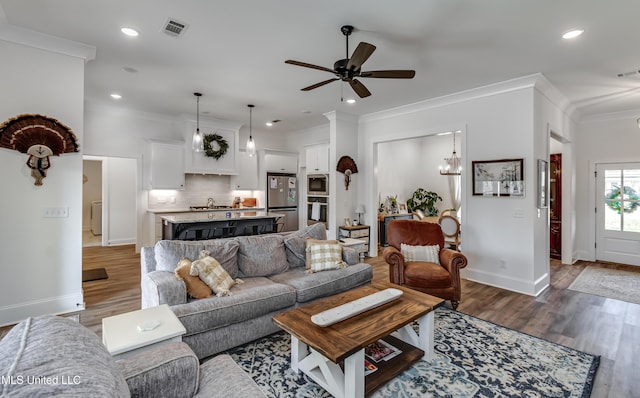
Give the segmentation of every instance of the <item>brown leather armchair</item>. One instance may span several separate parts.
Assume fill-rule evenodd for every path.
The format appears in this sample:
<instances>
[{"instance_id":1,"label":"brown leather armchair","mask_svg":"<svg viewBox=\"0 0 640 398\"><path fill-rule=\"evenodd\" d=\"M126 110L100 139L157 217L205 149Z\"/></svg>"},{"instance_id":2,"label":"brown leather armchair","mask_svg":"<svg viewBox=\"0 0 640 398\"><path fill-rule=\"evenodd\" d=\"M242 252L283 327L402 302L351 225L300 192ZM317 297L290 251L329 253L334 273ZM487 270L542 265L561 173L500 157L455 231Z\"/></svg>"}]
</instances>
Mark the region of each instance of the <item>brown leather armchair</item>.
<instances>
[{"instance_id":1,"label":"brown leather armchair","mask_svg":"<svg viewBox=\"0 0 640 398\"><path fill-rule=\"evenodd\" d=\"M456 309L461 298L461 287L459 270L467 265L467 258L461 253L444 247L444 237L440 225L413 220L394 220L388 223L387 235L389 246L383 250L384 259L389 265L390 282L417 290L446 300L450 300L453 308ZM431 262L419 261L406 262L400 251L401 243L414 246L435 245L440 245L439 257L440 265Z\"/></svg>"}]
</instances>

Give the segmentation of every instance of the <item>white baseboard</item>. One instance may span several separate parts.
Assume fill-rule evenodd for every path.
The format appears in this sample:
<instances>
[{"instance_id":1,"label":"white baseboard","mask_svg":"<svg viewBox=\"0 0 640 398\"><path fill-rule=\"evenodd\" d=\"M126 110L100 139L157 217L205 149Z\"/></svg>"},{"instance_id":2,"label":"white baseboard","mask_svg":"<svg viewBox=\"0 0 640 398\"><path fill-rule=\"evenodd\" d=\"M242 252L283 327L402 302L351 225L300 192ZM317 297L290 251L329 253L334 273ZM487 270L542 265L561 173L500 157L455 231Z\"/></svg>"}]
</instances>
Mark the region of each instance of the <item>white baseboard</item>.
<instances>
[{"instance_id":1,"label":"white baseboard","mask_svg":"<svg viewBox=\"0 0 640 398\"><path fill-rule=\"evenodd\" d=\"M50 298L0 307L0 326L4 326L16 324L29 317L45 315L55 315L84 310L84 301L82 293Z\"/></svg>"},{"instance_id":2,"label":"white baseboard","mask_svg":"<svg viewBox=\"0 0 640 398\"><path fill-rule=\"evenodd\" d=\"M128 245L137 243L135 238L127 238L125 239L118 239L108 240L107 245L111 246L124 245Z\"/></svg>"},{"instance_id":3,"label":"white baseboard","mask_svg":"<svg viewBox=\"0 0 640 398\"><path fill-rule=\"evenodd\" d=\"M542 292L549 284L549 275L547 274L535 281L530 281L478 270L468 269L463 269L461 272L461 276L465 279L476 282L523 294L532 296L536 296Z\"/></svg>"}]
</instances>

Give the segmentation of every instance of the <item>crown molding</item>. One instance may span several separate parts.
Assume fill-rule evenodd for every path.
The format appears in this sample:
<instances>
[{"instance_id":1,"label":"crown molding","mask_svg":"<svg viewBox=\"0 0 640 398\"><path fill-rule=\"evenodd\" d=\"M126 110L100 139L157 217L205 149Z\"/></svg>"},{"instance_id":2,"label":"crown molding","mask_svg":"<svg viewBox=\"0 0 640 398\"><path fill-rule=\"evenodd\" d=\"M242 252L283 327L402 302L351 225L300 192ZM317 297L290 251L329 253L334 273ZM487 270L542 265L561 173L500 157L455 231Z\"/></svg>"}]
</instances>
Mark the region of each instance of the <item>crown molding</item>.
<instances>
[{"instance_id":1,"label":"crown molding","mask_svg":"<svg viewBox=\"0 0 640 398\"><path fill-rule=\"evenodd\" d=\"M73 41L64 39L6 23L6 17L3 12L0 12L0 40L65 55L82 59L87 62L95 59L96 53L96 47Z\"/></svg>"}]
</instances>

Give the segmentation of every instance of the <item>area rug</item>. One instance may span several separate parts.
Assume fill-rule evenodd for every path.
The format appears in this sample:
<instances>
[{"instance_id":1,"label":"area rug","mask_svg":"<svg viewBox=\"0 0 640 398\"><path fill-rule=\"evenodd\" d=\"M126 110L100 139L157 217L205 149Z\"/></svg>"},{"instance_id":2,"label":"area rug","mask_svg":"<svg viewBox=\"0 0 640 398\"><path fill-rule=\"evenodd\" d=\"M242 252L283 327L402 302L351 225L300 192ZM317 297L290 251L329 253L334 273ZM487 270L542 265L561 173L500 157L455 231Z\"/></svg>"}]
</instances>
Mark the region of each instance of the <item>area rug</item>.
<instances>
[{"instance_id":1,"label":"area rug","mask_svg":"<svg viewBox=\"0 0 640 398\"><path fill-rule=\"evenodd\" d=\"M587 266L577 277L568 289L581 292L638 304L640 304L640 272L635 272L601 267Z\"/></svg>"},{"instance_id":2,"label":"area rug","mask_svg":"<svg viewBox=\"0 0 640 398\"><path fill-rule=\"evenodd\" d=\"M583 397L589 398L600 357L585 353L522 333L467 315L447 309L438 309L435 313L435 344L436 356L432 362L418 361L397 377L373 393L372 397ZM290 369L290 338L285 332L280 332L228 351L237 363L250 375L269 397L332 397L328 393L303 374L297 374Z\"/></svg>"},{"instance_id":3,"label":"area rug","mask_svg":"<svg viewBox=\"0 0 640 398\"><path fill-rule=\"evenodd\" d=\"M108 275L105 269L106 268L96 268L98 269L83 270L82 273L82 282L86 282L105 279L108 279Z\"/></svg>"}]
</instances>

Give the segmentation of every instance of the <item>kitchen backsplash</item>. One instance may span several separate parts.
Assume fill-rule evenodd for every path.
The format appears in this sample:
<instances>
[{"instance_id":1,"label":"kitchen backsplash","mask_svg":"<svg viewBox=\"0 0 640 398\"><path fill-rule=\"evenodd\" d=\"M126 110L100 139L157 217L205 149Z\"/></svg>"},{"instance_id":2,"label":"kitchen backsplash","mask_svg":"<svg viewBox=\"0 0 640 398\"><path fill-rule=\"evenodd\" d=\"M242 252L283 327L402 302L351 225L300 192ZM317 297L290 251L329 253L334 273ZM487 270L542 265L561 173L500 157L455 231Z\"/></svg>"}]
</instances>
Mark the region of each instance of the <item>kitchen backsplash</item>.
<instances>
[{"instance_id":1,"label":"kitchen backsplash","mask_svg":"<svg viewBox=\"0 0 640 398\"><path fill-rule=\"evenodd\" d=\"M234 198L230 183L230 176L226 175L219 176L211 175L187 174L185 177L185 190L150 190L148 196L148 208L151 210L168 209L185 209L191 206L207 206L207 198L213 198L216 205L231 205Z\"/></svg>"}]
</instances>

